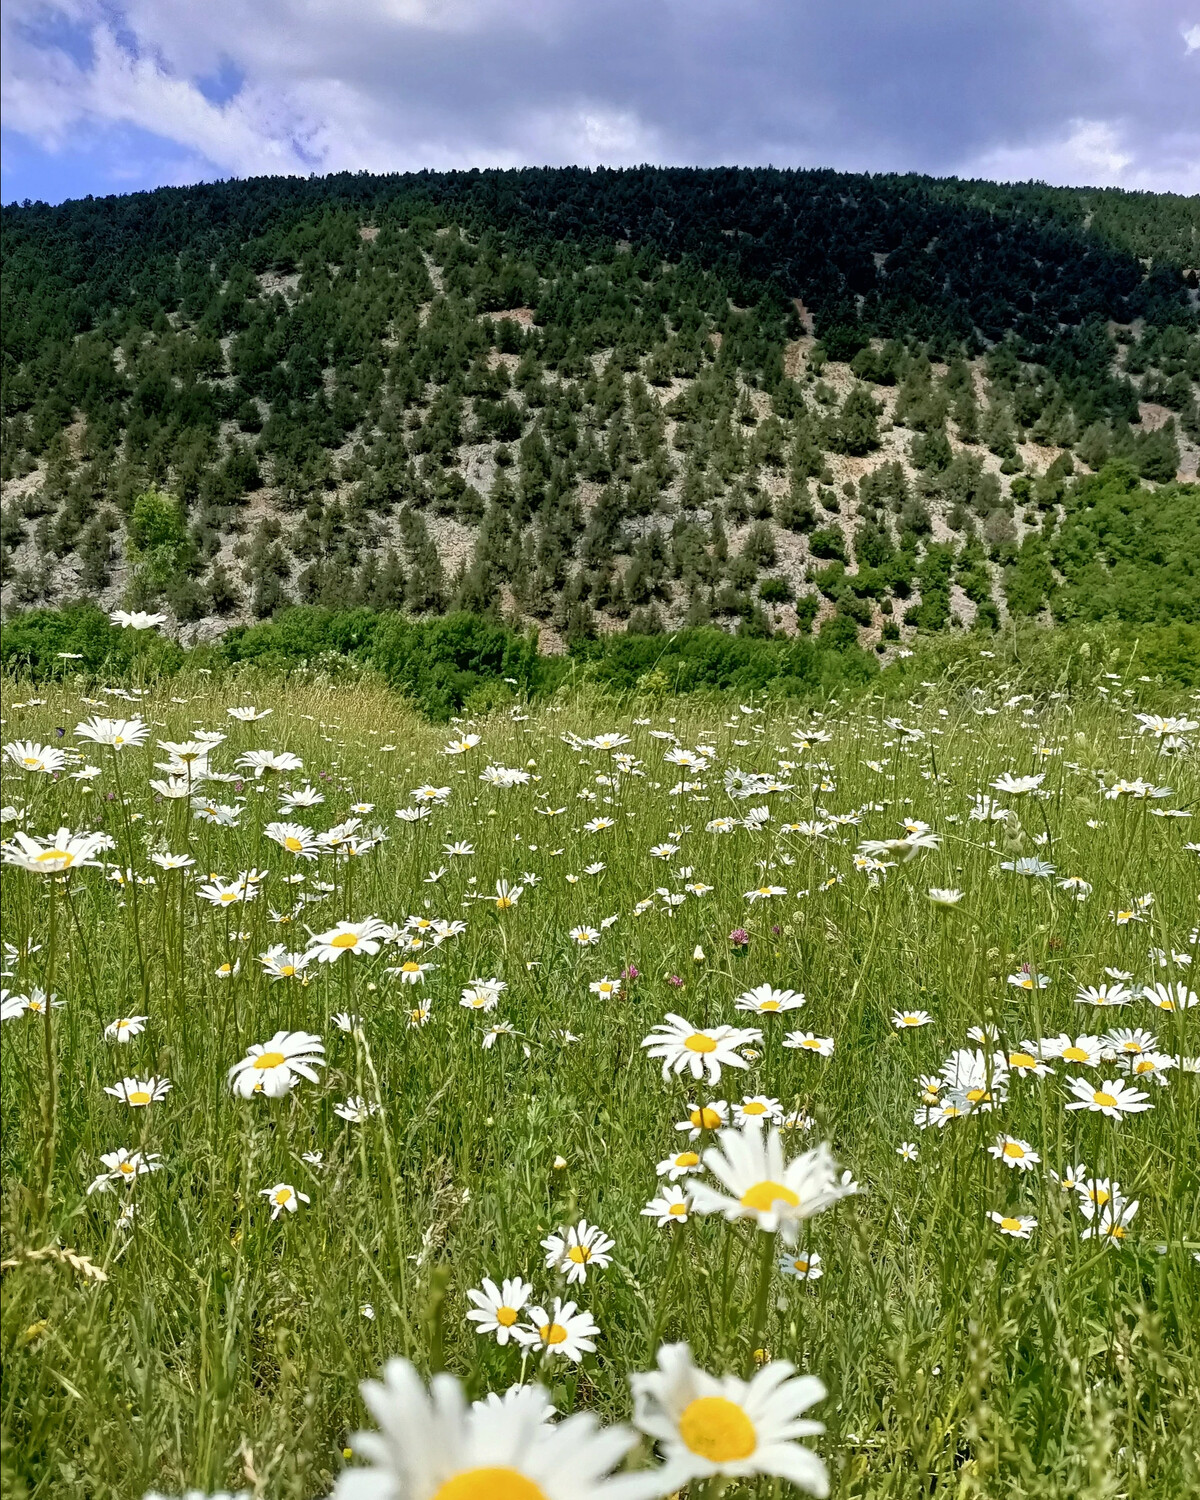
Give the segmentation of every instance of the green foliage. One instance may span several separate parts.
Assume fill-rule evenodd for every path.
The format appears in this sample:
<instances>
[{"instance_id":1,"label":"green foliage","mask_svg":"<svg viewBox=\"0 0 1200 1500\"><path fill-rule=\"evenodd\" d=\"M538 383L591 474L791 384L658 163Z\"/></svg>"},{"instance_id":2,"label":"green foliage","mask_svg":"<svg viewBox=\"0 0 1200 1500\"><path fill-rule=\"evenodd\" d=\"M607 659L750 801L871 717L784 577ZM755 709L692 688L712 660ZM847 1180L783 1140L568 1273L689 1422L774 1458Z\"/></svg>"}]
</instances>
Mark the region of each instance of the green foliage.
<instances>
[{"instance_id":1,"label":"green foliage","mask_svg":"<svg viewBox=\"0 0 1200 1500\"><path fill-rule=\"evenodd\" d=\"M127 535L128 555L135 578L149 591L163 590L185 569L190 559L191 549L181 507L171 496L152 488L136 497L128 522Z\"/></svg>"}]
</instances>

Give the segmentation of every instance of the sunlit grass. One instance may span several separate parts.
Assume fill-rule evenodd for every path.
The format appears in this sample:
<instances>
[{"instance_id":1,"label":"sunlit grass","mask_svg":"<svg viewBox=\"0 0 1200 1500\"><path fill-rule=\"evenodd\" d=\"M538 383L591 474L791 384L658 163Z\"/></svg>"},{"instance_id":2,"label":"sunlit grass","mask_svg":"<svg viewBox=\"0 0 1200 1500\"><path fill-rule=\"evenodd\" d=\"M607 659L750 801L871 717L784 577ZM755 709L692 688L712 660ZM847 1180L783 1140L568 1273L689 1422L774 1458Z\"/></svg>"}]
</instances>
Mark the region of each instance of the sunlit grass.
<instances>
[{"instance_id":1,"label":"sunlit grass","mask_svg":"<svg viewBox=\"0 0 1200 1500\"><path fill-rule=\"evenodd\" d=\"M890 727L867 705L816 718L778 704L575 701L439 730L375 688L256 684L257 723L226 716L243 698L196 681L99 711L66 688L6 714L5 739L80 747L101 774L88 782L5 768L6 832L108 831L117 845L102 861L155 881L144 886L79 867L62 882L6 866L3 891L10 991L53 988L64 1007L3 1026L4 1474L14 1493L140 1496L148 1488L244 1486L275 1497L326 1494L362 1412L356 1385L394 1353L459 1373L475 1396L538 1374L536 1357L474 1333L466 1290L521 1273L544 1300L566 1292L538 1242L584 1217L615 1239L612 1262L569 1293L599 1324L596 1355L543 1370L556 1406L628 1415L627 1375L651 1367L659 1340L685 1338L708 1369L746 1369L756 1346L825 1380L823 1454L836 1495L1185 1495L1200 1485L1194 1435L1200 1352L1197 1072L1178 1066L1144 1088L1154 1108L1119 1121L1069 1110L1068 1077L1123 1077L1115 1063L1011 1079L1001 1108L921 1129L919 1084L979 1027L996 1027L1005 1052L1039 1039L1143 1026L1166 1056L1194 1057L1200 1009L1165 1012L1144 999L1103 1011L1075 1002L1078 987L1109 982L1105 967L1194 989L1198 893L1197 820L1155 815L1197 805L1196 761L1139 732L1128 701L929 691ZM683 1147L687 1104L765 1094L803 1122L786 1134L791 1152L827 1140L863 1191L806 1223L799 1249L820 1255L820 1280L773 1279L757 1326L761 1234L710 1216L664 1230L640 1212L665 1184L654 1164ZM236 828L209 825L149 789L162 740L187 741L198 727L224 732L210 766L225 773L251 748L294 752L304 769L203 790L243 809ZM349 954L272 983L256 955L367 916L462 919L466 932L416 953ZM697 1026L758 1026L764 1037L747 1071L726 1068L717 1087L663 1077L639 1043L671 1011ZM279 1100L235 1098L227 1070L280 1029L322 1037L328 1066ZM1053 1175L1081 1163L1140 1204L1119 1247L1081 1238L1089 1222ZM363 803L358 836L380 825L387 840L359 857L295 858L261 832L275 818L328 830ZM861 839L901 837L905 818L928 823L941 840L871 877L853 865ZM115 750L74 737L75 723L98 711L149 720L146 745ZM990 794L1017 819L972 821L973 799L1002 773L1043 774L1046 796ZM105 1193L86 1190L116 1147L161 1154L161 1168ZM734 1009L737 996L763 982L804 992L803 1008L763 1017ZM199 885L265 869L258 899L221 908L198 896ZM791 788L734 802L722 786L727 768L773 773ZM171 1080L163 1100L134 1109L104 1091L126 1076ZM644 775L620 774L612 752L563 742L619 730ZM1026 1173L988 1154L1001 1131L1029 1144L1042 1160ZM450 787L449 800L416 823L395 818L422 786ZM494 976L507 984L493 1011L460 1006L463 988ZM668 741L716 751L701 773L663 762ZM770 807L760 831L705 832L709 820ZM263 1191L283 1182L312 1200L274 1220ZM325 802L280 813L279 791L308 781ZM479 779L489 764L529 771L529 784L494 788ZM107 1024L145 1013L149 1024L124 1045L104 1038ZM832 1057L781 1045L795 1029L834 1041ZM1037 1219L1029 1241L1004 1236L988 1213ZM1104 787L1140 777L1170 797L1104 796ZM334 1114L353 1095L380 1107L359 1124ZM434 965L416 985L384 973L407 959ZM1054 865L1045 879L1000 868L1025 856ZM927 1010L931 1024L897 1030L896 1010ZM183 872L150 863L163 850L195 857ZM524 887L514 906L496 908L498 880ZM442 746L471 730L482 743L454 757ZM589 984L624 976L620 995L600 999ZM964 892L951 908L929 901L931 887ZM359 1036L331 1017L361 1016ZM788 894L748 901L760 885ZM1034 988L1009 983L1027 965Z\"/></svg>"}]
</instances>

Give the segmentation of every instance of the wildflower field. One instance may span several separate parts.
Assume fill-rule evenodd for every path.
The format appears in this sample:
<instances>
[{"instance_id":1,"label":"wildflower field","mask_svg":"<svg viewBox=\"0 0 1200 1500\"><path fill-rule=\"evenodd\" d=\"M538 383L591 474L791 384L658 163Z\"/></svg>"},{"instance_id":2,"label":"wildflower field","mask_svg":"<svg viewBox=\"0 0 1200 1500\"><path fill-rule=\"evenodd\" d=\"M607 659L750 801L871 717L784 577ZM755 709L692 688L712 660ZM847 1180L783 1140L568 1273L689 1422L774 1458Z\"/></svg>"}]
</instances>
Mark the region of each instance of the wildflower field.
<instances>
[{"instance_id":1,"label":"wildflower field","mask_svg":"<svg viewBox=\"0 0 1200 1500\"><path fill-rule=\"evenodd\" d=\"M434 728L381 688L180 676L161 689L9 685L3 731L3 1476L6 1495L124 1497L189 1491L370 1500L611 1500L641 1496L1183 1496L1200 1492L1200 1115L1196 703L1115 673L1072 695L1025 692L997 675L970 693L928 683L903 706L579 697Z\"/></svg>"}]
</instances>

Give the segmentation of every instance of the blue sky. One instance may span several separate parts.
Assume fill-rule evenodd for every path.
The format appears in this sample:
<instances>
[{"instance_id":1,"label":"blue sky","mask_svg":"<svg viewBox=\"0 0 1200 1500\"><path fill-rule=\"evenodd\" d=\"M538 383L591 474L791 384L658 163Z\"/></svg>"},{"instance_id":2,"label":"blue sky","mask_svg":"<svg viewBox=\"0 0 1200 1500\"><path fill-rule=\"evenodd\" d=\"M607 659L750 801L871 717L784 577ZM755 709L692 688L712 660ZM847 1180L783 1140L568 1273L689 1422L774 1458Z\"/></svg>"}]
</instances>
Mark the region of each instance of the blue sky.
<instances>
[{"instance_id":1,"label":"blue sky","mask_svg":"<svg viewBox=\"0 0 1200 1500\"><path fill-rule=\"evenodd\" d=\"M533 164L736 163L915 171L1200 193L1200 0L507 0L55 0L5 0L0 41L0 194L5 202L124 192L167 184L264 174Z\"/></svg>"}]
</instances>

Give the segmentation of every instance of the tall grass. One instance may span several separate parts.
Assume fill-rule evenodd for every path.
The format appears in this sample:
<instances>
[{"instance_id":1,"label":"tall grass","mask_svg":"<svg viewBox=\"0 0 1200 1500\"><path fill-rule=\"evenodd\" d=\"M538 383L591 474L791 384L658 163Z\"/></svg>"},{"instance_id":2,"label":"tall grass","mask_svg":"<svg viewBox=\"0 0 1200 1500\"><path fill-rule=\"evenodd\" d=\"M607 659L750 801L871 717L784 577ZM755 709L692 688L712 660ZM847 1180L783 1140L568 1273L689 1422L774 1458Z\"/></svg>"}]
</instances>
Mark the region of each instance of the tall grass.
<instances>
[{"instance_id":1,"label":"tall grass","mask_svg":"<svg viewBox=\"0 0 1200 1500\"><path fill-rule=\"evenodd\" d=\"M583 1216L615 1237L614 1263L571 1292L601 1326L596 1355L543 1371L557 1407L626 1415L628 1373L650 1367L658 1340L685 1338L710 1370L783 1356L826 1381L824 1456L836 1496L1180 1496L1200 1490L1195 1421L1200 1380L1200 1077L1183 1066L1144 1086L1154 1108L1117 1122L1066 1107L1068 1076L1114 1076L1115 1064L1012 1079L1002 1107L921 1130L919 1086L976 1027L996 1027L1004 1049L1060 1034L1146 1026L1165 1054L1194 1058L1200 1009L1088 1008L1074 997L1113 969L1193 988L1199 891L1196 820L1155 815L1197 806L1197 761L1136 732L1137 681L1110 683L1111 698L1015 700L1003 682L963 692L924 685L890 728L869 705L812 718L784 704L641 702L620 710L585 697L453 726L483 738L468 755L442 757L446 737L373 685L257 687L258 723L228 719L236 699L190 677L104 711L143 715L153 728L145 746L110 750L72 736L92 708L66 685L8 707L5 738L79 745L101 775L85 781L5 769L6 831L106 830L123 882L86 867L60 881L6 867L2 901L10 991L52 987L64 1006L3 1023L3 1475L9 1495L140 1496L147 1489L245 1487L271 1497L327 1494L362 1412L356 1385L393 1354L458 1372L475 1396L538 1373L530 1355L474 1334L465 1293L483 1278L523 1274L549 1297L564 1290L538 1241ZM808 1223L800 1246L821 1256L821 1280L770 1279L758 1322L761 1238L752 1226L699 1217L667 1231L640 1215L691 1101L766 1093L813 1122L792 1132L792 1150L826 1139L863 1191ZM350 955L271 983L256 955L365 916L462 918L466 932L416 956L436 965L413 987L385 974L408 954ZM226 772L246 748L292 750L304 771L203 790L245 805L236 828L213 827L150 790L160 740L183 741L199 726L227 733L210 764ZM727 1068L716 1089L664 1079L639 1042L671 1010L700 1026L760 1025L764 1039L746 1072ZM322 1036L329 1066L278 1101L234 1098L226 1071L279 1028ZM273 817L329 828L365 800L388 839L363 856L297 860L261 833ZM1081 1238L1089 1223L1054 1175L1081 1161L1141 1205L1121 1245ZM942 842L871 877L853 867L859 839L895 837L906 817L928 822ZM972 799L1002 773L1045 772L1044 796L996 796L1016 820L972 821ZM120 1146L161 1154L162 1170L89 1196L101 1154ZM734 1010L736 996L764 981L805 992L802 1010L761 1018ZM204 879L266 869L258 899L220 910L197 896ZM620 729L645 775L619 775L609 751L574 749L560 737ZM726 767L777 773L792 789L734 803L721 785ZM656 729L716 750L713 766L696 776L665 763ZM135 1110L103 1091L126 1074L170 1078L166 1099ZM1019 1173L988 1154L999 1131L1031 1143L1042 1164ZM393 817L423 783L451 787L448 803L414 824ZM508 984L492 1014L460 1007L461 988L494 975ZM273 1221L262 1188L290 1182L312 1202ZM706 822L768 804L762 831L705 832ZM281 815L277 793L311 780L324 804ZM780 1045L795 1027L835 1040L829 1059ZM815 837L782 826L854 810L862 820ZM494 789L478 777L488 763L530 770L529 785ZM987 1211L1036 1217L1029 1242L1004 1237ZM1141 777L1170 798L1104 797L1117 778ZM147 1014L146 1030L124 1046L103 1037L116 1017ZM1000 868L1026 854L1054 863L1055 878L1026 877ZM533 874L515 907L473 899ZM350 1094L380 1105L363 1124L333 1113ZM193 854L192 869L168 872L149 863L153 850ZM932 1025L897 1031L890 1018L901 1007L930 1011ZM569 930L612 916L597 945L581 948ZM616 999L599 1000L588 982L633 973ZM1025 966L1051 983L1028 991L1007 982ZM951 910L927 899L931 886L966 893ZM1111 916L1152 892L1154 901L1124 925ZM485 1049L482 1034L500 1018L515 1028ZM796 750L794 736L818 727L832 738ZM750 903L745 893L765 883L788 894ZM687 879L713 888L668 906ZM1086 900L1056 884L1063 875L1087 880ZM338 1029L334 1012L361 1016L360 1035ZM783 1493L768 1480L726 1494ZM299 894L320 896L287 922Z\"/></svg>"}]
</instances>

